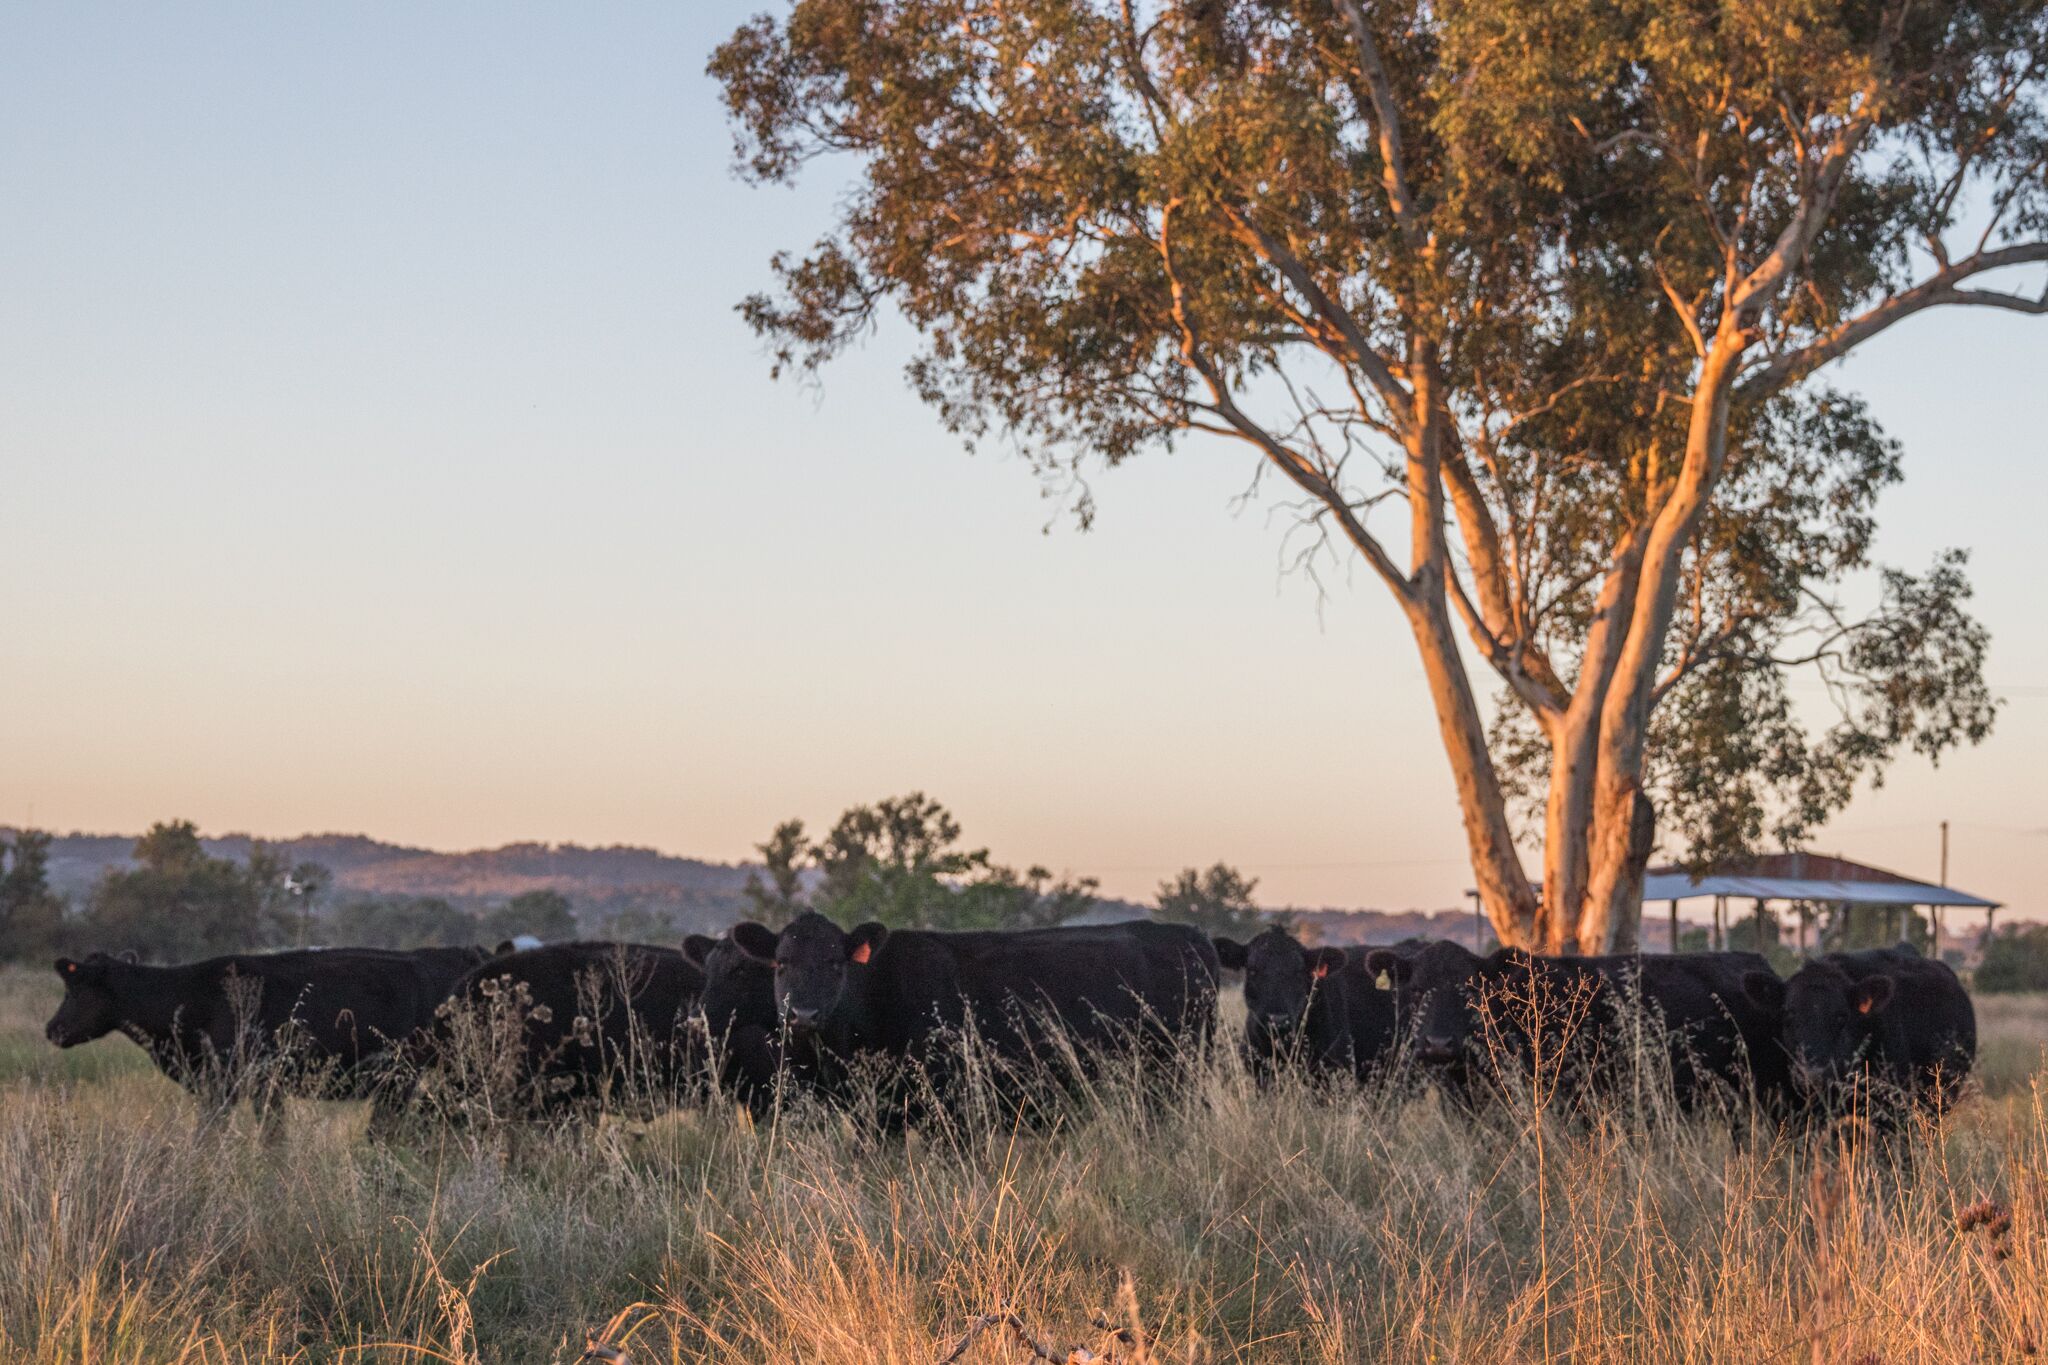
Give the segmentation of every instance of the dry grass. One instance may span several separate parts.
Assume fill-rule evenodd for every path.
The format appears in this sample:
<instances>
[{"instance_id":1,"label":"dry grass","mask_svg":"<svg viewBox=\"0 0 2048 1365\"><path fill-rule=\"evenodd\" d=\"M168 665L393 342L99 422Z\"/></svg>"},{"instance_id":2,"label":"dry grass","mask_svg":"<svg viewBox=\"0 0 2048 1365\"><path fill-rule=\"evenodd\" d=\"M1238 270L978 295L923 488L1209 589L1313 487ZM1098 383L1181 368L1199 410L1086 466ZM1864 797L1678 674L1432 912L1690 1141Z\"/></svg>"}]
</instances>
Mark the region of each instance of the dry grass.
<instances>
[{"instance_id":1,"label":"dry grass","mask_svg":"<svg viewBox=\"0 0 2048 1365\"><path fill-rule=\"evenodd\" d=\"M938 1362L977 1316L1008 1308L1057 1354L1082 1345L1134 1362L1579 1361L1948 1361L2021 1359L2048 1329L2048 1102L2032 1074L2048 1024L2043 1002L1992 1002L1983 1011L1991 1093L1886 1151L1845 1139L1737 1143L1720 1125L1621 1113L1548 1119L1539 1145L1528 1111L1510 1105L1479 1122L1446 1112L1434 1097L1322 1099L1286 1086L1261 1094L1227 1057L1171 1098L1113 1076L1051 1128L1017 1132L986 1123L879 1138L834 1115L802 1111L759 1126L723 1110L564 1135L424 1132L391 1144L366 1141L362 1106L293 1104L284 1140L265 1146L246 1115L220 1134L194 1139L192 1106L117 1039L59 1056L39 1040L55 979L0 974L0 1356L6 1362L574 1361L588 1328L607 1325L640 1365L680 1361ZM1030 1358L1012 1333L985 1330L959 1359L984 1365Z\"/></svg>"}]
</instances>

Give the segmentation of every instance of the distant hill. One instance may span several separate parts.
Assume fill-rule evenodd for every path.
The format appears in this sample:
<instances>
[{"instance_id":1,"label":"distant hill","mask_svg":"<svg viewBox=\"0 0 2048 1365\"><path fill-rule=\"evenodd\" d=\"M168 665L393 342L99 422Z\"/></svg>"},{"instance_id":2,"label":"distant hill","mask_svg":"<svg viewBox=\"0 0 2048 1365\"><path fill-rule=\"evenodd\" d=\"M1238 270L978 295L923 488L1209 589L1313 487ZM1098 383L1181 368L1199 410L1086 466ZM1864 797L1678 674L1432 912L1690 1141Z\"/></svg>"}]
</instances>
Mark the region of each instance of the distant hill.
<instances>
[{"instance_id":1,"label":"distant hill","mask_svg":"<svg viewBox=\"0 0 2048 1365\"><path fill-rule=\"evenodd\" d=\"M665 854L651 848L522 842L484 850L445 852L381 841L364 835L329 833L260 840L289 862L312 861L326 866L336 878L328 903L366 896L440 897L467 908L498 904L530 890L555 889L568 896L589 931L622 912L667 921L685 930L717 930L743 916L746 904L742 890L755 865L722 863ZM1387 912L1368 910L1289 910L1305 939L1333 943L1392 943L1408 937L1451 938L1472 943L1472 915L1456 910ZM107 869L128 867L135 835L73 833L55 837L49 853L52 888L77 904ZM1098 923L1148 916L1150 906L1104 897L1082 920ZM210 855L245 861L256 838L241 832L201 839Z\"/></svg>"},{"instance_id":2,"label":"distant hill","mask_svg":"<svg viewBox=\"0 0 2048 1365\"><path fill-rule=\"evenodd\" d=\"M385 842L361 835L322 834L261 841L289 862L314 861L332 870L336 882L329 901L359 896L441 897L464 907L500 903L527 891L553 888L568 896L588 923L625 910L653 913L686 928L720 926L737 918L744 904L742 891L751 867L668 855L649 848L626 846L595 848L572 844L515 843L500 848L449 853ZM107 868L128 867L135 836L74 833L53 839L49 872L54 890L76 901L84 898ZM232 833L201 840L210 855L246 860L255 837Z\"/></svg>"},{"instance_id":3,"label":"distant hill","mask_svg":"<svg viewBox=\"0 0 2048 1365\"><path fill-rule=\"evenodd\" d=\"M1479 939L1485 951L1495 945L1490 925L1481 930L1470 910L1410 910L1398 912L1323 908L1288 910L1298 936L1306 942L1340 945L1361 944L1391 945L1410 938L1453 940L1471 949Z\"/></svg>"}]
</instances>

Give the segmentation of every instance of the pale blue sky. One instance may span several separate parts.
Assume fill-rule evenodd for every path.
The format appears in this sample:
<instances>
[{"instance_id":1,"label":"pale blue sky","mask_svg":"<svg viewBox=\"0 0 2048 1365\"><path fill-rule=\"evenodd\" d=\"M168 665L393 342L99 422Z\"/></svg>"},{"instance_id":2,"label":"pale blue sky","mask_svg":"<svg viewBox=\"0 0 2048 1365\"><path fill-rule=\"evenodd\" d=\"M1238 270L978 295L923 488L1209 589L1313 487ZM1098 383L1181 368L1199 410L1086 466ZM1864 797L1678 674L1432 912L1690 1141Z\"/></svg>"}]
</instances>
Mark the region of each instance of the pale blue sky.
<instances>
[{"instance_id":1,"label":"pale blue sky","mask_svg":"<svg viewBox=\"0 0 2048 1365\"><path fill-rule=\"evenodd\" d=\"M1309 585L1280 575L1280 520L1229 505L1252 473L1240 450L1201 443L1097 477L1098 529L1072 531L1014 458L963 455L901 382L907 338L888 330L811 392L775 382L731 306L825 222L835 186L753 190L734 180L706 54L758 5L49 5L0 3L0 655L0 820L113 831L180 814L211 830L353 830L451 848L527 838L623 841L734 859L788 814L823 824L848 803L918 787L947 802L999 858L1100 875L1111 891L1141 896L1176 866L1225 858L1260 876L1270 902L1453 905L1466 881L1449 785L1409 640L1374 582L1337 580L1321 617ZM2048 639L2036 593L2048 468L2048 324L2002 314L1921 318L1838 372L1908 445L1908 484L1884 507L1883 555L1918 569L1939 545L1970 545L1998 683L2020 689L1989 745L1943 764L1901 763L1886 790L1860 799L1818 846L1933 876L1938 819L1956 821L1953 880L2026 909L2048 906Z\"/></svg>"}]
</instances>

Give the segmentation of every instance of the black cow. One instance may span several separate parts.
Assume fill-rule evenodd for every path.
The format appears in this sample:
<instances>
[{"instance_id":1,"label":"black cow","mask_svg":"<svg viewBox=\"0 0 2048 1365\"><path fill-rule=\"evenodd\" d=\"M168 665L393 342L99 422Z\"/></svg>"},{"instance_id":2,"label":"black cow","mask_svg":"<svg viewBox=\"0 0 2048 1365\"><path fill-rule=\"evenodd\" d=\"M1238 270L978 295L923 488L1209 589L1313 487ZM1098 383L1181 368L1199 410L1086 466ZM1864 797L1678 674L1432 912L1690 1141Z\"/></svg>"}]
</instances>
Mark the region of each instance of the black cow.
<instances>
[{"instance_id":1,"label":"black cow","mask_svg":"<svg viewBox=\"0 0 2048 1365\"><path fill-rule=\"evenodd\" d=\"M1242 944L1222 936L1213 941L1221 966L1245 973L1246 1033L1244 1042L1247 1064L1262 1081L1283 1065L1299 1064L1318 1077L1346 1076L1365 1081L1382 1072L1400 1038L1396 991L1378 987L1378 975L1367 968L1369 948L1304 947L1287 930L1274 926ZM1404 945L1389 952L1412 954L1420 945Z\"/></svg>"},{"instance_id":2,"label":"black cow","mask_svg":"<svg viewBox=\"0 0 2048 1365\"><path fill-rule=\"evenodd\" d=\"M1453 943L1439 941L1407 957L1379 949L1368 955L1368 970L1391 974L1414 1023L1416 1057L1457 1094L1489 1066L1506 1062L1526 1076L1533 1072L1542 1048L1543 1065L1563 1087L1610 1084L1622 1076L1638 1035L1661 1048L1680 1106L1691 1109L1719 1090L1745 1096L1778 1113L1790 1103L1790 1079L1775 1009L1751 996L1748 974L1769 969L1754 952L1540 958L1509 948L1481 957ZM1634 1025L1647 1018L1655 1029L1639 1035Z\"/></svg>"},{"instance_id":3,"label":"black cow","mask_svg":"<svg viewBox=\"0 0 2048 1365\"><path fill-rule=\"evenodd\" d=\"M1781 1043L1782 1019L1779 1010L1753 999L1746 986L1751 975L1770 971L1767 961L1758 953L1728 951L1637 956L1633 954L1579 959L1601 974L1609 988L1609 1004L1600 1023L1608 1050L1625 1058L1629 1048L1630 1008L1638 1005L1658 1026L1646 1042L1662 1046L1680 1107L1690 1110L1711 1096L1746 1099L1770 1116L1787 1117L1796 1105L1789 1060Z\"/></svg>"},{"instance_id":4,"label":"black cow","mask_svg":"<svg viewBox=\"0 0 2048 1365\"><path fill-rule=\"evenodd\" d=\"M82 961L59 959L55 966L67 992L45 1030L49 1041L66 1049L119 1030L142 1046L163 1072L201 1100L206 1121L219 1117L246 1095L268 1121L285 1095L389 1100L397 1049L433 1023L434 1011L460 977L488 956L479 948L437 948L406 952L365 949L310 950L230 955L178 966L146 966L98 952Z\"/></svg>"},{"instance_id":5,"label":"black cow","mask_svg":"<svg viewBox=\"0 0 2048 1365\"><path fill-rule=\"evenodd\" d=\"M685 955L700 966L705 976L698 1017L719 1062L719 1081L735 1097L759 1113L772 1103L781 1060L774 990L774 932L755 922L735 926L725 937L713 940L695 934L685 943ZM762 934L765 938L752 938L756 952L746 951L735 939Z\"/></svg>"},{"instance_id":6,"label":"black cow","mask_svg":"<svg viewBox=\"0 0 2048 1365\"><path fill-rule=\"evenodd\" d=\"M989 1055L1001 1063L1057 1064L1067 1045L1085 1067L1099 1054L1139 1046L1173 1058L1203 1054L1213 1036L1218 965L1212 943L1193 927L1137 920L1113 925L1014 931L894 931L872 921L845 932L816 912L803 913L778 935L748 929L733 941L757 954L773 937L774 1003L793 1046L814 1049L823 1067L867 1053L915 1062L945 1090L953 1038L971 1026Z\"/></svg>"},{"instance_id":7,"label":"black cow","mask_svg":"<svg viewBox=\"0 0 2048 1365\"><path fill-rule=\"evenodd\" d=\"M1971 1000L1951 968L1902 943L1899 947L1834 953L1812 960L1783 982L1769 972L1754 972L1744 979L1753 1001L1782 1013L1784 1048L1791 1058L1792 1076L1802 1095L1826 1113L1852 1106L1886 1122L1899 1118L1900 1101L1933 1107L1951 1104L1971 1071L1976 1051L1976 1022Z\"/></svg>"},{"instance_id":8,"label":"black cow","mask_svg":"<svg viewBox=\"0 0 2048 1365\"><path fill-rule=\"evenodd\" d=\"M417 1060L434 1075L427 1087L457 1114L536 1119L585 1118L622 1106L642 1114L666 1105L694 1082L703 1053L702 1036L688 1027L705 981L702 971L677 949L651 945L587 941L546 945L494 957L463 976L439 1010L433 1037Z\"/></svg>"},{"instance_id":9,"label":"black cow","mask_svg":"<svg viewBox=\"0 0 2048 1365\"><path fill-rule=\"evenodd\" d=\"M1484 959L1452 941L1440 940L1424 944L1403 956L1388 948L1369 949L1365 955L1365 969L1375 977L1388 977L1408 1025L1416 1059L1450 1090L1462 1090L1469 1077L1470 1065L1487 1044L1477 1008L1482 969L1492 966L1494 976L1506 971L1510 964L1500 953Z\"/></svg>"}]
</instances>

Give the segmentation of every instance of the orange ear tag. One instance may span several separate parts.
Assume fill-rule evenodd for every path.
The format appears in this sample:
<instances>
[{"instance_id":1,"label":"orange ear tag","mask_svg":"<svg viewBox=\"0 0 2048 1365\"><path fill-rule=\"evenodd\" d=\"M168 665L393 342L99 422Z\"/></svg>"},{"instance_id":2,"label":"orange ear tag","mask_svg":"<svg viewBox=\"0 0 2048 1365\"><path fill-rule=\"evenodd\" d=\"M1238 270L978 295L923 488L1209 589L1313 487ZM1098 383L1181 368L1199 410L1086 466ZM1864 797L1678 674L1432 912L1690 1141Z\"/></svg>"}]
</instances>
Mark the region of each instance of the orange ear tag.
<instances>
[{"instance_id":1,"label":"orange ear tag","mask_svg":"<svg viewBox=\"0 0 2048 1365\"><path fill-rule=\"evenodd\" d=\"M1318 962L1315 966L1313 971L1314 979L1319 980L1323 979L1327 976L1329 969L1326 963Z\"/></svg>"},{"instance_id":2,"label":"orange ear tag","mask_svg":"<svg viewBox=\"0 0 2048 1365\"><path fill-rule=\"evenodd\" d=\"M1868 1015L1871 1011L1872 1007L1872 1002L1868 997L1858 1000L1857 1009L1860 1014Z\"/></svg>"},{"instance_id":3,"label":"orange ear tag","mask_svg":"<svg viewBox=\"0 0 2048 1365\"><path fill-rule=\"evenodd\" d=\"M871 954L870 944L862 943L855 948L851 958L852 963L865 964L869 961Z\"/></svg>"}]
</instances>

